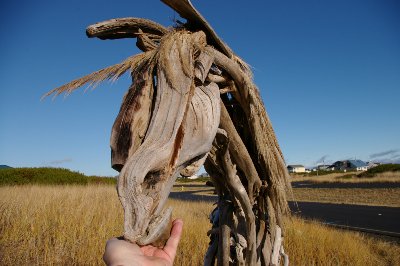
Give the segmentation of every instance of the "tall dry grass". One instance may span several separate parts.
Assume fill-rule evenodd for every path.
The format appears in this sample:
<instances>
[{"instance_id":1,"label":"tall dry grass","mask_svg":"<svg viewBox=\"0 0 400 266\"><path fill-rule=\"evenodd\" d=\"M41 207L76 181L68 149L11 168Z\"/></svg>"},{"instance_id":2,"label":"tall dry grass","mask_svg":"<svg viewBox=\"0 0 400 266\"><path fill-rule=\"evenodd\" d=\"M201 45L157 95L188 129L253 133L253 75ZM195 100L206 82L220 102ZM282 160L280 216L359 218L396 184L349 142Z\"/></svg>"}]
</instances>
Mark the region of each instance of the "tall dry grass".
<instances>
[{"instance_id":1,"label":"tall dry grass","mask_svg":"<svg viewBox=\"0 0 400 266\"><path fill-rule=\"evenodd\" d=\"M0 187L0 265L101 265L104 246L106 240L112 237L122 235L122 210L113 186L99 185L88 186L34 186ZM285 242L285 246L291 260L291 265L399 265L400 257L400 249L398 245L388 243L363 236L359 234L331 229L315 223L307 223L298 219L292 219L287 222ZM209 227L208 215L213 207L210 203L171 200L169 204L174 207L174 216L184 218L184 229L175 265L200 265L208 244L206 233Z\"/></svg>"},{"instance_id":2,"label":"tall dry grass","mask_svg":"<svg viewBox=\"0 0 400 266\"><path fill-rule=\"evenodd\" d=\"M110 186L34 186L0 187L0 253L0 265L27 265L31 264L42 265L52 265L101 264L101 256L105 241L112 236L121 235L122 229L121 223L122 213L115 189Z\"/></svg>"},{"instance_id":3,"label":"tall dry grass","mask_svg":"<svg viewBox=\"0 0 400 266\"><path fill-rule=\"evenodd\" d=\"M364 188L293 188L293 194L288 197L288 200L310 202L349 204L373 206L379 206L400 207L400 188L374 188L370 189Z\"/></svg>"},{"instance_id":4,"label":"tall dry grass","mask_svg":"<svg viewBox=\"0 0 400 266\"><path fill-rule=\"evenodd\" d=\"M393 172L392 170L387 172L379 173L372 177L358 177L358 174L361 174L362 172L338 173L334 173L317 176L311 176L300 174L291 174L291 182L295 182L299 181L303 182L305 181L317 183L330 183L334 182L345 183L379 183L383 182L396 183L400 182L400 171Z\"/></svg>"},{"instance_id":5,"label":"tall dry grass","mask_svg":"<svg viewBox=\"0 0 400 266\"><path fill-rule=\"evenodd\" d=\"M296 218L287 220L286 226L285 247L288 253L291 257L292 265L346 265L357 266L380 265L392 265L390 266L400 265L400 249L399 245L382 241L353 232L336 230L323 225L317 222L309 222Z\"/></svg>"}]
</instances>

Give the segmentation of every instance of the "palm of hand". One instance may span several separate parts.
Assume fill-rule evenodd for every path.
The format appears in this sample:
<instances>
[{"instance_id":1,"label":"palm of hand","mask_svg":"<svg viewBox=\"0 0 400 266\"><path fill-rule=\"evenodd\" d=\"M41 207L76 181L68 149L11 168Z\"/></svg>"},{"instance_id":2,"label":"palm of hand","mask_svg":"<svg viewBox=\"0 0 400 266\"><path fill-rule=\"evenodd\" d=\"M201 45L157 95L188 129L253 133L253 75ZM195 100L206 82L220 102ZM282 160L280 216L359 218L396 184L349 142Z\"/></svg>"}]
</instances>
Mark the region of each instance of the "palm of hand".
<instances>
[{"instance_id":1,"label":"palm of hand","mask_svg":"<svg viewBox=\"0 0 400 266\"><path fill-rule=\"evenodd\" d=\"M106 264L110 266L131 265L138 265L142 266L151 265L159 265L172 266L176 254L176 250L179 242L182 231L182 226L183 224L181 220L174 220L171 235L166 244L163 248L159 248L149 245L140 247L136 244L130 243L124 240L120 240L116 238L111 239L107 242L105 252L103 258Z\"/></svg>"}]
</instances>

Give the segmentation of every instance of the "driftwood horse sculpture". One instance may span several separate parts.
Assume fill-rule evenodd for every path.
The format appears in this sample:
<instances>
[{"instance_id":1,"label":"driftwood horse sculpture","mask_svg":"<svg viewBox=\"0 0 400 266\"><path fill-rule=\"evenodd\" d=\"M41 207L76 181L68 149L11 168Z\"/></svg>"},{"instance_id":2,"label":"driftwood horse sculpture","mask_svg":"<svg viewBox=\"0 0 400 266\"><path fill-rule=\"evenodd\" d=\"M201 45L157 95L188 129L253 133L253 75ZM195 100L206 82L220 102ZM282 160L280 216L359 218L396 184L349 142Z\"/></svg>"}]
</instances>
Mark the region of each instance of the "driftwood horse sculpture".
<instances>
[{"instance_id":1,"label":"driftwood horse sculpture","mask_svg":"<svg viewBox=\"0 0 400 266\"><path fill-rule=\"evenodd\" d=\"M124 62L98 71L50 91L47 95L69 93L85 84L96 86L99 82L109 79L116 80L129 69L132 76L132 84L124 97L119 113L113 126L111 135L112 167L120 172L118 180L117 191L124 210L124 239L141 244L163 245L170 228L171 209L165 209L164 206L177 175L191 176L204 164L218 193L218 205L210 216L212 228L209 232L210 244L204 260L204 265L213 265L217 261L219 265L237 264L242 265L278 265L281 257L286 265L289 261L282 247L282 218L288 211L286 192L290 187L283 157L257 88L252 81L252 74L248 66L219 38L211 27L192 5L189 0L161 0L188 21L168 29L152 21L138 18L123 18L108 20L87 27L87 36L103 39L137 38L137 46L143 53L127 58Z\"/></svg>"}]
</instances>

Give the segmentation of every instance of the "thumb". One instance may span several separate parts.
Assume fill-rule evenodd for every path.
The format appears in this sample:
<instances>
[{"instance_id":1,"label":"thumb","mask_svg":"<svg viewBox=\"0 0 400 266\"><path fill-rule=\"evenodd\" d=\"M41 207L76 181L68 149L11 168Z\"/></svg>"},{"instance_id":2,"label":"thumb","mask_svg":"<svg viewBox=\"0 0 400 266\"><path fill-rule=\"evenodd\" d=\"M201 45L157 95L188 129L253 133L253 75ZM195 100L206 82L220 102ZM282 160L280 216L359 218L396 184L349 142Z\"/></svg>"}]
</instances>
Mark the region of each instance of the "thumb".
<instances>
[{"instance_id":1,"label":"thumb","mask_svg":"<svg viewBox=\"0 0 400 266\"><path fill-rule=\"evenodd\" d=\"M167 241L167 242L163 249L166 254L171 258L172 262L174 261L176 254L177 247L179 243L181 237L183 226L183 222L181 219L177 219L173 221L170 237Z\"/></svg>"}]
</instances>

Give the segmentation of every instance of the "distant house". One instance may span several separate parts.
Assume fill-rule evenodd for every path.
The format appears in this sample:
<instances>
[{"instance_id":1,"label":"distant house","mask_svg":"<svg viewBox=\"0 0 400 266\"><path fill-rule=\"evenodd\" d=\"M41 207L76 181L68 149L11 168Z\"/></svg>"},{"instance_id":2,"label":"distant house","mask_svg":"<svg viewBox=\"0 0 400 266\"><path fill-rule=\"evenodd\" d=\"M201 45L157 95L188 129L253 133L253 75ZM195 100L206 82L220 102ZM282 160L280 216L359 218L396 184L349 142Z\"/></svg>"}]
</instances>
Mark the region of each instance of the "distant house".
<instances>
[{"instance_id":1,"label":"distant house","mask_svg":"<svg viewBox=\"0 0 400 266\"><path fill-rule=\"evenodd\" d=\"M318 165L317 168L317 170L326 170L324 171L330 170L330 165L326 165L322 164L323 165Z\"/></svg>"},{"instance_id":2,"label":"distant house","mask_svg":"<svg viewBox=\"0 0 400 266\"><path fill-rule=\"evenodd\" d=\"M302 165L288 165L287 168L290 174L291 173L305 173L306 171L304 166Z\"/></svg>"},{"instance_id":3,"label":"distant house","mask_svg":"<svg viewBox=\"0 0 400 266\"><path fill-rule=\"evenodd\" d=\"M367 167L368 169L376 167L380 165L381 165L381 163L373 162L367 162L366 165L367 163Z\"/></svg>"},{"instance_id":4,"label":"distant house","mask_svg":"<svg viewBox=\"0 0 400 266\"><path fill-rule=\"evenodd\" d=\"M181 180L189 179L194 180L192 179L196 179L199 177L195 174L191 176L182 176L180 175L176 178L179 179L183 179Z\"/></svg>"},{"instance_id":5,"label":"distant house","mask_svg":"<svg viewBox=\"0 0 400 266\"><path fill-rule=\"evenodd\" d=\"M343 170L345 171L350 170L355 171L353 170L360 171L365 171L368 169L368 165L364 162L360 160L344 160L342 161L337 161L329 167L331 168L329 169L338 170Z\"/></svg>"}]
</instances>

